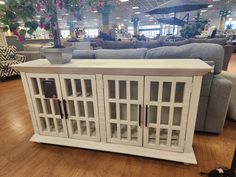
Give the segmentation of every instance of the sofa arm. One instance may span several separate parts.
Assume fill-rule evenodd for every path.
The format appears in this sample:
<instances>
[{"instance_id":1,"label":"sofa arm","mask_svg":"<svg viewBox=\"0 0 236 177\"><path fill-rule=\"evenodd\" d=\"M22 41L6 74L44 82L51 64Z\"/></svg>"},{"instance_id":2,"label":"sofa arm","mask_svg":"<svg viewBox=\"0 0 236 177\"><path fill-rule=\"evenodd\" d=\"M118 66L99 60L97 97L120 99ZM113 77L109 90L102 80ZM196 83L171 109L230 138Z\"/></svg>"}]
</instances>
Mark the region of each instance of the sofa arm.
<instances>
[{"instance_id":1,"label":"sofa arm","mask_svg":"<svg viewBox=\"0 0 236 177\"><path fill-rule=\"evenodd\" d=\"M226 71L231 57L235 48L235 46L233 45L225 45L224 48L224 57L222 70Z\"/></svg>"},{"instance_id":2,"label":"sofa arm","mask_svg":"<svg viewBox=\"0 0 236 177\"><path fill-rule=\"evenodd\" d=\"M227 116L233 119L236 120L236 73L231 73L224 71L221 74L222 76L226 78L232 82L232 90L229 106L227 115L229 115Z\"/></svg>"},{"instance_id":3,"label":"sofa arm","mask_svg":"<svg viewBox=\"0 0 236 177\"><path fill-rule=\"evenodd\" d=\"M30 61L42 58L41 53L40 51L20 51L16 53L19 54L26 56L26 61Z\"/></svg>"},{"instance_id":4,"label":"sofa arm","mask_svg":"<svg viewBox=\"0 0 236 177\"><path fill-rule=\"evenodd\" d=\"M26 56L20 54L16 54L14 58L17 62L22 63L26 61Z\"/></svg>"},{"instance_id":5,"label":"sofa arm","mask_svg":"<svg viewBox=\"0 0 236 177\"><path fill-rule=\"evenodd\" d=\"M232 85L231 81L227 80L223 76L219 75L215 75L213 79L209 98L208 105L207 113L205 123L205 131L215 133L220 133L222 132L225 121L231 93Z\"/></svg>"}]
</instances>

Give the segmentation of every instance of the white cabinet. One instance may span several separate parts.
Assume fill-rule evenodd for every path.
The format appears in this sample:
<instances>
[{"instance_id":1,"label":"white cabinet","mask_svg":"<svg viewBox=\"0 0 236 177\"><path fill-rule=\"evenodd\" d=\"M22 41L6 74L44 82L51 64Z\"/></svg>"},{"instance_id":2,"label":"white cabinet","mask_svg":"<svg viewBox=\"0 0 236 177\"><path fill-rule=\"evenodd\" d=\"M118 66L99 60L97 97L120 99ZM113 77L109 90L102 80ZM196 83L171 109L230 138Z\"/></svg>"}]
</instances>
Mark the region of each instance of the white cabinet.
<instances>
[{"instance_id":1,"label":"white cabinet","mask_svg":"<svg viewBox=\"0 0 236 177\"><path fill-rule=\"evenodd\" d=\"M212 68L200 60L193 59L185 60L121 60L72 60L72 62L64 65L50 65L47 60L40 59L14 66L21 74L24 87L35 133L30 141L68 146L115 152L176 161L196 164L196 159L192 148L192 144L198 104L202 79L202 75L210 71Z\"/></svg>"}]
</instances>

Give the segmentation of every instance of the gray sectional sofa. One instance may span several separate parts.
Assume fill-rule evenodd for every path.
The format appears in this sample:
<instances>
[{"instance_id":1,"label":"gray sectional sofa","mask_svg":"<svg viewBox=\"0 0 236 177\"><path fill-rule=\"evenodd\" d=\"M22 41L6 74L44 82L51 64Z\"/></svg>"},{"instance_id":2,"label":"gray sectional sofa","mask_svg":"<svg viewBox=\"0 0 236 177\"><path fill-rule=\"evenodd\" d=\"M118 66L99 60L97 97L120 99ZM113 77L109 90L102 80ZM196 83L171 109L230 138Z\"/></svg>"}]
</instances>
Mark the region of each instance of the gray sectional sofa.
<instances>
[{"instance_id":1,"label":"gray sectional sofa","mask_svg":"<svg viewBox=\"0 0 236 177\"><path fill-rule=\"evenodd\" d=\"M84 51L86 50L74 50L73 55L73 59L174 59L179 58L183 59L192 58L199 58L208 63L209 64L214 65L214 71L205 75L203 79L200 99L197 118L196 126L195 130L200 131L213 133L217 133L217 134L222 132L225 120L231 92L232 83L220 75L222 69L224 56L224 50L222 46L217 44L195 43L179 46L173 46L159 47L151 49L142 48L138 49L122 49L114 50L110 49L92 50Z\"/></svg>"}]
</instances>

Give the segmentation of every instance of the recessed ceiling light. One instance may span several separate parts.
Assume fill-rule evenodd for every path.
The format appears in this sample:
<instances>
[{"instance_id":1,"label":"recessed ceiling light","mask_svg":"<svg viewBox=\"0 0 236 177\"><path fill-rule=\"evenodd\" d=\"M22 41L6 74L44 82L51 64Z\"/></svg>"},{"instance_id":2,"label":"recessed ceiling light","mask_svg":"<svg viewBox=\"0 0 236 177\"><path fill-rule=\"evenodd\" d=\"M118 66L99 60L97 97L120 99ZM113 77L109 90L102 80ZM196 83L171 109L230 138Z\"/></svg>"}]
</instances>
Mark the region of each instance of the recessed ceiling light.
<instances>
[{"instance_id":1,"label":"recessed ceiling light","mask_svg":"<svg viewBox=\"0 0 236 177\"><path fill-rule=\"evenodd\" d=\"M208 8L210 8L214 6L211 4L212 5L208 5Z\"/></svg>"},{"instance_id":2,"label":"recessed ceiling light","mask_svg":"<svg viewBox=\"0 0 236 177\"><path fill-rule=\"evenodd\" d=\"M202 13L207 12L207 10L201 10Z\"/></svg>"},{"instance_id":3,"label":"recessed ceiling light","mask_svg":"<svg viewBox=\"0 0 236 177\"><path fill-rule=\"evenodd\" d=\"M141 14L141 12L135 12L135 14Z\"/></svg>"},{"instance_id":4,"label":"recessed ceiling light","mask_svg":"<svg viewBox=\"0 0 236 177\"><path fill-rule=\"evenodd\" d=\"M99 11L96 10L92 12L96 13Z\"/></svg>"},{"instance_id":5,"label":"recessed ceiling light","mask_svg":"<svg viewBox=\"0 0 236 177\"><path fill-rule=\"evenodd\" d=\"M144 16L149 17L152 16L148 14Z\"/></svg>"},{"instance_id":6,"label":"recessed ceiling light","mask_svg":"<svg viewBox=\"0 0 236 177\"><path fill-rule=\"evenodd\" d=\"M59 21L63 20L61 19L63 18L58 18Z\"/></svg>"},{"instance_id":7,"label":"recessed ceiling light","mask_svg":"<svg viewBox=\"0 0 236 177\"><path fill-rule=\"evenodd\" d=\"M131 8L133 9L139 9L139 7L138 6L134 6L134 7Z\"/></svg>"},{"instance_id":8,"label":"recessed ceiling light","mask_svg":"<svg viewBox=\"0 0 236 177\"><path fill-rule=\"evenodd\" d=\"M130 0L120 0L120 2L128 2Z\"/></svg>"},{"instance_id":9,"label":"recessed ceiling light","mask_svg":"<svg viewBox=\"0 0 236 177\"><path fill-rule=\"evenodd\" d=\"M116 17L116 19L120 19L120 17Z\"/></svg>"}]
</instances>

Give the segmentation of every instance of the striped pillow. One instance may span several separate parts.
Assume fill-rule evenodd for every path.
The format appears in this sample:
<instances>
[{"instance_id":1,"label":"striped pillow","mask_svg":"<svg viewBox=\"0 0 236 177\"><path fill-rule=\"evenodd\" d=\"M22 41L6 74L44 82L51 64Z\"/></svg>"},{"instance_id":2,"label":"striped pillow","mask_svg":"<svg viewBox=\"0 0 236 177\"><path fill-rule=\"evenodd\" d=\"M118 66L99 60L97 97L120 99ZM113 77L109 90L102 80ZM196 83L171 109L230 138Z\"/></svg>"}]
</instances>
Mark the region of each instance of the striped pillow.
<instances>
[{"instance_id":1,"label":"striped pillow","mask_svg":"<svg viewBox=\"0 0 236 177\"><path fill-rule=\"evenodd\" d=\"M16 52L16 47L14 46L6 46L8 47L4 46L0 46L0 61L5 61L9 60L14 59Z\"/></svg>"}]
</instances>

